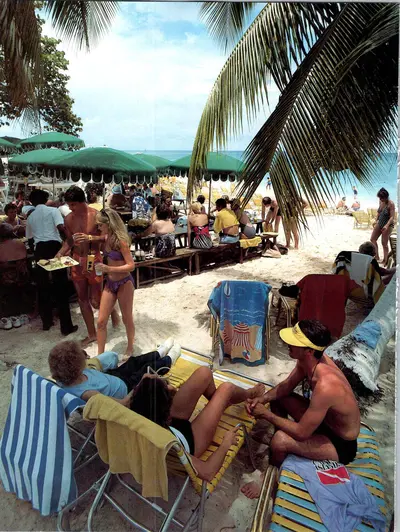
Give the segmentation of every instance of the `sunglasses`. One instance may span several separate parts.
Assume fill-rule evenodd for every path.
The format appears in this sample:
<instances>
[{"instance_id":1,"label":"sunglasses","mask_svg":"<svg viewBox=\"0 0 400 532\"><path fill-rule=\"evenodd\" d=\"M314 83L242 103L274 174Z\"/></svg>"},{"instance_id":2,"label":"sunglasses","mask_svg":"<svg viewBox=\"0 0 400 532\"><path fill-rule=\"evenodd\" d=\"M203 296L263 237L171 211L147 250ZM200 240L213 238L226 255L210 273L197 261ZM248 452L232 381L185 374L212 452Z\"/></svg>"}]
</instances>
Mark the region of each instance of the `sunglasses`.
<instances>
[{"instance_id":1,"label":"sunglasses","mask_svg":"<svg viewBox=\"0 0 400 532\"><path fill-rule=\"evenodd\" d=\"M157 370L155 370L149 366L147 368L147 373L152 374L150 375L155 375L159 378L167 382L168 384L168 373L170 370L170 368L168 367L162 367ZM165 370L167 371L166 374L162 375L158 372Z\"/></svg>"}]
</instances>

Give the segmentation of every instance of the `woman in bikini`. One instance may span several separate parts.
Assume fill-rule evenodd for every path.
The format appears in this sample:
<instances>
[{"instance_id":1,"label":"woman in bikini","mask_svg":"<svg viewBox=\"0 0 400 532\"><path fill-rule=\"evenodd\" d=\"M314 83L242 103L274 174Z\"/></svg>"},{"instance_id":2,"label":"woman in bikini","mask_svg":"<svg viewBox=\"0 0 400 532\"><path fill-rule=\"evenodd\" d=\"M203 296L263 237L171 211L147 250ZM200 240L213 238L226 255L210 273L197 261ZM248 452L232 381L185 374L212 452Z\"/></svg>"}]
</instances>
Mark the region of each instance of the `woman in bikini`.
<instances>
[{"instance_id":1,"label":"woman in bikini","mask_svg":"<svg viewBox=\"0 0 400 532\"><path fill-rule=\"evenodd\" d=\"M124 224L118 213L111 209L102 209L96 217L100 232L106 237L103 253L103 258L107 260L107 264L95 264L96 270L107 274L105 285L101 298L97 327L98 354L104 353L107 336L107 323L117 299L119 304L125 326L128 343L125 356L132 356L135 331L133 314L134 281L130 272L134 270L135 265L130 250L130 240Z\"/></svg>"},{"instance_id":2,"label":"woman in bikini","mask_svg":"<svg viewBox=\"0 0 400 532\"><path fill-rule=\"evenodd\" d=\"M231 405L240 403L256 397L264 392L264 387L261 383L250 389L244 389L227 382L216 388L211 369L202 367L195 371L187 381L177 390L156 374L145 374L133 392L130 407L134 411L163 427L170 430L175 435L191 458L193 465L197 471L200 478L210 481L219 470L231 445L236 442L236 429L227 431L222 442L214 453L205 462L200 458L213 440L219 422L226 408ZM199 399L203 394L209 402L200 413L190 422L191 417Z\"/></svg>"},{"instance_id":3,"label":"woman in bikini","mask_svg":"<svg viewBox=\"0 0 400 532\"><path fill-rule=\"evenodd\" d=\"M377 220L374 226L370 240L374 245L376 249L376 260L379 261L379 252L377 242L380 236L383 250L383 265L385 266L387 262L389 250L388 245L389 238L394 228L395 206L393 201L389 199L389 193L385 188L381 188L377 194L379 201L378 215Z\"/></svg>"},{"instance_id":4,"label":"woman in bikini","mask_svg":"<svg viewBox=\"0 0 400 532\"><path fill-rule=\"evenodd\" d=\"M208 215L202 212L202 205L198 202L193 202L190 207L191 211L188 217L188 222L187 224L190 247L201 249L209 249L213 246L209 230L209 226Z\"/></svg>"}]
</instances>

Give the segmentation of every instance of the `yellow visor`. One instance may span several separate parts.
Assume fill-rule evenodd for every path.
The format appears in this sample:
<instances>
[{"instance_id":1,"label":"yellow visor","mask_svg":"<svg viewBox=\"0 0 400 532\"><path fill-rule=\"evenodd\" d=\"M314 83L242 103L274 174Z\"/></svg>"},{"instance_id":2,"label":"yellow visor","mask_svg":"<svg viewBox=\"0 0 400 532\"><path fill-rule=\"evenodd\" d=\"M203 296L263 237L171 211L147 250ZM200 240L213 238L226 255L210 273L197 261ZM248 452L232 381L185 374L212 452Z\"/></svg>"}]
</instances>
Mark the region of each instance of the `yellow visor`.
<instances>
[{"instance_id":1,"label":"yellow visor","mask_svg":"<svg viewBox=\"0 0 400 532\"><path fill-rule=\"evenodd\" d=\"M315 350L320 351L324 351L325 347L318 346L312 343L301 330L298 323L292 328L286 328L282 329L279 333L281 338L286 344L298 347L308 347Z\"/></svg>"}]
</instances>

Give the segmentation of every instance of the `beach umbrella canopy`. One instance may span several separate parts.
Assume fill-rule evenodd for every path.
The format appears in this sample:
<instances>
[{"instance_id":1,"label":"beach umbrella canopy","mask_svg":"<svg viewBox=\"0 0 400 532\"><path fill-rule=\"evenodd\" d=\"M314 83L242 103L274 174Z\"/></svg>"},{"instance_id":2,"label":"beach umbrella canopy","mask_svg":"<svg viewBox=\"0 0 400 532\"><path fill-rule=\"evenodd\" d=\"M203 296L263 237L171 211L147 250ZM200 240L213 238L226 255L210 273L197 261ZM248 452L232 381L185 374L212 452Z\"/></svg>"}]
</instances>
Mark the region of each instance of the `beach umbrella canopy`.
<instances>
[{"instance_id":1,"label":"beach umbrella canopy","mask_svg":"<svg viewBox=\"0 0 400 532\"><path fill-rule=\"evenodd\" d=\"M61 160L61 159L71 155L71 153L64 150L53 148L42 149L34 150L17 155L13 157L9 160L9 164L13 165L13 164L21 166L34 165L45 165L51 162L55 162Z\"/></svg>"},{"instance_id":2,"label":"beach umbrella canopy","mask_svg":"<svg viewBox=\"0 0 400 532\"><path fill-rule=\"evenodd\" d=\"M59 161L55 161L48 164L49 168L63 169L68 173L72 173L72 181L79 180L81 174L84 181L90 181L93 177L93 181L111 183L113 180L115 183L128 182L134 183L136 182L155 181L156 177L156 168L148 163L126 152L109 148L99 147L101 148L89 148L72 153L66 157Z\"/></svg>"},{"instance_id":3,"label":"beach umbrella canopy","mask_svg":"<svg viewBox=\"0 0 400 532\"><path fill-rule=\"evenodd\" d=\"M0 152L9 152L16 151L17 147L16 145L12 143L5 139L1 138L0 139Z\"/></svg>"},{"instance_id":4,"label":"beach umbrella canopy","mask_svg":"<svg viewBox=\"0 0 400 532\"><path fill-rule=\"evenodd\" d=\"M46 132L20 141L21 148L34 149L47 148L56 147L65 149L70 148L75 148L77 149L83 147L85 145L83 140L75 136L63 133L53 132Z\"/></svg>"},{"instance_id":5,"label":"beach umbrella canopy","mask_svg":"<svg viewBox=\"0 0 400 532\"><path fill-rule=\"evenodd\" d=\"M7 136L2 136L4 137L0 137L0 139L3 139L13 144L17 144L16 145L20 143L21 139L19 138Z\"/></svg>"},{"instance_id":6,"label":"beach umbrella canopy","mask_svg":"<svg viewBox=\"0 0 400 532\"><path fill-rule=\"evenodd\" d=\"M207 156L207 173L205 176L206 181L212 179L217 180L221 177L222 180L227 180L229 174L229 178L232 182L243 169L243 164L240 160L228 155L222 153L210 152ZM188 171L190 167L191 159L191 155L188 155L170 163L170 169Z\"/></svg>"},{"instance_id":7,"label":"beach umbrella canopy","mask_svg":"<svg viewBox=\"0 0 400 532\"><path fill-rule=\"evenodd\" d=\"M158 170L166 169L170 167L172 163L171 162L171 161L160 156L143 153L137 153L139 154L134 154L134 156L150 164L156 168Z\"/></svg>"}]
</instances>

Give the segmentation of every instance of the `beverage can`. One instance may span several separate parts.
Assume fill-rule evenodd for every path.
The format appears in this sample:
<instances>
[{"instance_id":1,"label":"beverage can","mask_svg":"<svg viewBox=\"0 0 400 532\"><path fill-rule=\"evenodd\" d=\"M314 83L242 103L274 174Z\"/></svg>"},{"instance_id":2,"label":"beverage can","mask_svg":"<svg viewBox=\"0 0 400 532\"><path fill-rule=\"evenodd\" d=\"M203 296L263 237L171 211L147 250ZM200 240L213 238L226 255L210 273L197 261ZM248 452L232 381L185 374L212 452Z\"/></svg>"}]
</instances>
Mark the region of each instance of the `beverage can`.
<instances>
[{"instance_id":1,"label":"beverage can","mask_svg":"<svg viewBox=\"0 0 400 532\"><path fill-rule=\"evenodd\" d=\"M99 265L100 266L103 264L101 263L95 263L94 268L95 266L95 270L96 276L100 276L104 274L103 273L101 269L99 269Z\"/></svg>"}]
</instances>

